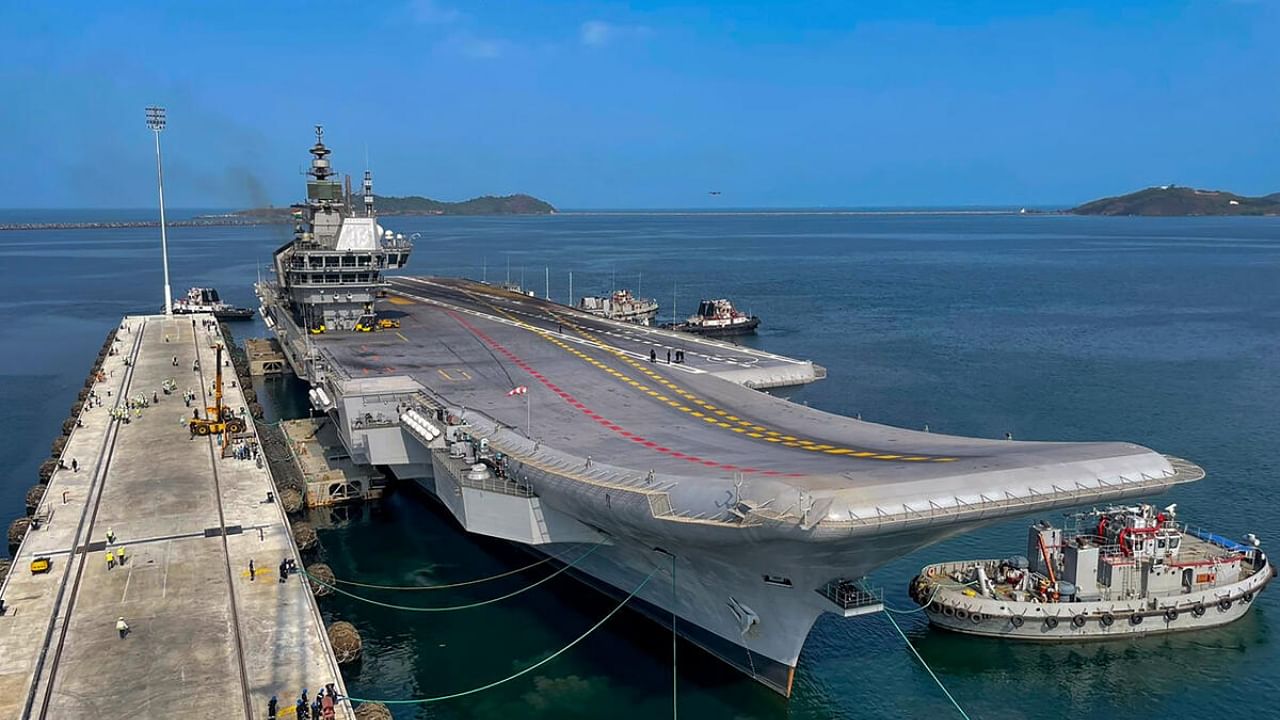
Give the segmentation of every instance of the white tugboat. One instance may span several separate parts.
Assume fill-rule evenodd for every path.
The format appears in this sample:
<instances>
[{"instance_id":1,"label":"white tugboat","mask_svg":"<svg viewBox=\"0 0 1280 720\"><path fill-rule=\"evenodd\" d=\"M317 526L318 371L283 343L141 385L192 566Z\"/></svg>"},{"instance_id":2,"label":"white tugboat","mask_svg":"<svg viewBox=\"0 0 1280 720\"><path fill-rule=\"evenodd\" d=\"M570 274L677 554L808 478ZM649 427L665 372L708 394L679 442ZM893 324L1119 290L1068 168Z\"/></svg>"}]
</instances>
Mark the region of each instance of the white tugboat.
<instances>
[{"instance_id":1,"label":"white tugboat","mask_svg":"<svg viewBox=\"0 0 1280 720\"><path fill-rule=\"evenodd\" d=\"M1176 504L1161 510L1147 505L1113 507L1073 515L1074 528L1062 529L1043 521L1030 527L1027 555L1007 559L942 563L926 566L912 582L908 592L935 626L968 634L1034 640L1063 640L1170 632L1219 626L1241 618L1276 573L1253 534L1240 543L1206 531L1190 529L1176 518Z\"/></svg>"},{"instance_id":2,"label":"white tugboat","mask_svg":"<svg viewBox=\"0 0 1280 720\"><path fill-rule=\"evenodd\" d=\"M634 297L628 288L615 291L608 297L588 296L580 299L577 309L598 316L621 321L630 322L646 326L650 325L659 312L659 304L653 299Z\"/></svg>"},{"instance_id":3,"label":"white tugboat","mask_svg":"<svg viewBox=\"0 0 1280 720\"><path fill-rule=\"evenodd\" d=\"M707 336L720 337L751 334L755 332L760 322L759 318L737 310L728 299L701 300L697 313L689 317L685 322L672 325L671 329Z\"/></svg>"},{"instance_id":4,"label":"white tugboat","mask_svg":"<svg viewBox=\"0 0 1280 720\"><path fill-rule=\"evenodd\" d=\"M221 300L218 291L213 288L206 288L192 287L185 298L175 298L173 305L173 314L211 314L220 319L250 319L254 313L253 309L233 306Z\"/></svg>"}]
</instances>

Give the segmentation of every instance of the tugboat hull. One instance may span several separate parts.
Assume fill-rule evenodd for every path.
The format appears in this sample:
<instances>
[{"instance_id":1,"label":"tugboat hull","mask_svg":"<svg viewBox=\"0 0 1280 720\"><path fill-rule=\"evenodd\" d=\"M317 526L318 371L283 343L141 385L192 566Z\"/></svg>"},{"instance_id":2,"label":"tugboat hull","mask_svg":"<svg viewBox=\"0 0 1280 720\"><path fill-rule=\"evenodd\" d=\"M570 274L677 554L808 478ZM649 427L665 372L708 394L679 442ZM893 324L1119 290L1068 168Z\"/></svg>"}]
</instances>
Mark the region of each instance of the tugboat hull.
<instances>
[{"instance_id":1,"label":"tugboat hull","mask_svg":"<svg viewBox=\"0 0 1280 720\"><path fill-rule=\"evenodd\" d=\"M212 313L216 318L226 320L242 320L251 319L255 312L249 308L229 308L212 311ZM175 315L198 314L208 314L208 311L202 310L191 310L183 308L175 307L173 311Z\"/></svg>"},{"instance_id":2,"label":"tugboat hull","mask_svg":"<svg viewBox=\"0 0 1280 720\"><path fill-rule=\"evenodd\" d=\"M760 323L759 318L753 317L746 322L731 325L719 326L709 326L684 323L671 326L672 329L708 337L729 337L747 335L755 333Z\"/></svg>"},{"instance_id":3,"label":"tugboat hull","mask_svg":"<svg viewBox=\"0 0 1280 720\"><path fill-rule=\"evenodd\" d=\"M909 594L916 603L922 605L931 624L942 629L971 635L1029 641L1075 641L1091 639L1107 639L1202 629L1224 625L1242 618L1277 573L1265 554L1258 551L1253 560L1253 572L1237 583L1179 595L1085 602L1016 602L966 594L936 581L946 577L950 564L927 566L911 584Z\"/></svg>"}]
</instances>

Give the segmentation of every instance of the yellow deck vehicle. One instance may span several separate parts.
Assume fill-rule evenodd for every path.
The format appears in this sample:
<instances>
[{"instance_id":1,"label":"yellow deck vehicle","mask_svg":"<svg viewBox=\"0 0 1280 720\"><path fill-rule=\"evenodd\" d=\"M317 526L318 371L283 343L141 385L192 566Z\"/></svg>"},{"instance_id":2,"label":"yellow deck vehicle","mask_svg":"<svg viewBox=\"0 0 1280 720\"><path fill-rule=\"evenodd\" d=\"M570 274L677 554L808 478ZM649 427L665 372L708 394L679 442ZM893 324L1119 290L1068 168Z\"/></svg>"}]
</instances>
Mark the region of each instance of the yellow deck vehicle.
<instances>
[{"instance_id":1,"label":"yellow deck vehicle","mask_svg":"<svg viewBox=\"0 0 1280 720\"><path fill-rule=\"evenodd\" d=\"M189 430L193 436L205 436L217 433L236 433L243 432L246 428L245 421L241 418L233 417L229 408L223 405L222 362L223 346L219 344L214 346L216 370L214 405L206 408L206 418L193 418L189 423Z\"/></svg>"}]
</instances>

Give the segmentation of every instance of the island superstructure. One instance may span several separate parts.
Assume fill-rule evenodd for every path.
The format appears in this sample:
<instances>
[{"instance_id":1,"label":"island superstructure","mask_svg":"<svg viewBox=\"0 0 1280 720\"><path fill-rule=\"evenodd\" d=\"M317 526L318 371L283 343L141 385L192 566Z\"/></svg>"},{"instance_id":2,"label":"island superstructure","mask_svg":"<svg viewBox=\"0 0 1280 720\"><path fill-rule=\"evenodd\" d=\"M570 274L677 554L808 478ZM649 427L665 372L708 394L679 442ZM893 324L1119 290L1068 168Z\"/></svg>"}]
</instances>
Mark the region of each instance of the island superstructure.
<instances>
[{"instance_id":1,"label":"island superstructure","mask_svg":"<svg viewBox=\"0 0 1280 720\"><path fill-rule=\"evenodd\" d=\"M1143 496L1204 476L1196 465L1129 443L1061 443L976 439L905 430L831 414L761 391L817 381L826 375L819 365L714 340L602 318L566 306L464 279L435 277L383 278L381 271L404 265L410 248L380 227L370 203L359 216L316 184L326 177L328 149L318 140L295 240L276 251L276 280L258 285L264 316L297 374L312 384L311 402L332 419L354 462L378 465L433 492L467 531L508 540L572 563L575 574L617 598L640 589L631 605L667 625L674 611L679 634L780 693L789 694L801 649L812 625L824 613L851 616L880 609L879 599L856 586L859 578L898 556L996 519ZM350 331L359 317L373 313L399 320L399 329L367 333ZM312 287L331 256L340 267L335 281ZM363 242L345 243L352 222Z\"/></svg>"}]
</instances>

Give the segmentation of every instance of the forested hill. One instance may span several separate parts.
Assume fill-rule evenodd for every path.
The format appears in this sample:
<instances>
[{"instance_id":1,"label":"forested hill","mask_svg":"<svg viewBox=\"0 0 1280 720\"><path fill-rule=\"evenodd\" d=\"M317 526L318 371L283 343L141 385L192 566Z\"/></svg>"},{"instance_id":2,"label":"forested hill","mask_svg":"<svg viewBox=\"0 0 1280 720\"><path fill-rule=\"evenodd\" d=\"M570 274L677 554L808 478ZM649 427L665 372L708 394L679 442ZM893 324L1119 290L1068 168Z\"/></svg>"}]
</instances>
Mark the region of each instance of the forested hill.
<instances>
[{"instance_id":1,"label":"forested hill","mask_svg":"<svg viewBox=\"0 0 1280 720\"><path fill-rule=\"evenodd\" d=\"M1079 215L1188 216L1269 215L1280 215L1280 192L1258 197L1243 196L1224 191L1204 190L1169 185L1149 188L1125 195L1100 199L1076 207L1066 212Z\"/></svg>"},{"instance_id":2,"label":"forested hill","mask_svg":"<svg viewBox=\"0 0 1280 720\"><path fill-rule=\"evenodd\" d=\"M547 202L524 193L504 196L484 196L458 202L439 201L419 196L375 196L375 210L380 216L411 215L537 215L555 214L556 209ZM275 221L287 220L291 210L288 206L240 210L235 215ZM354 211L359 212L362 208L362 197L356 193L351 200Z\"/></svg>"}]
</instances>

